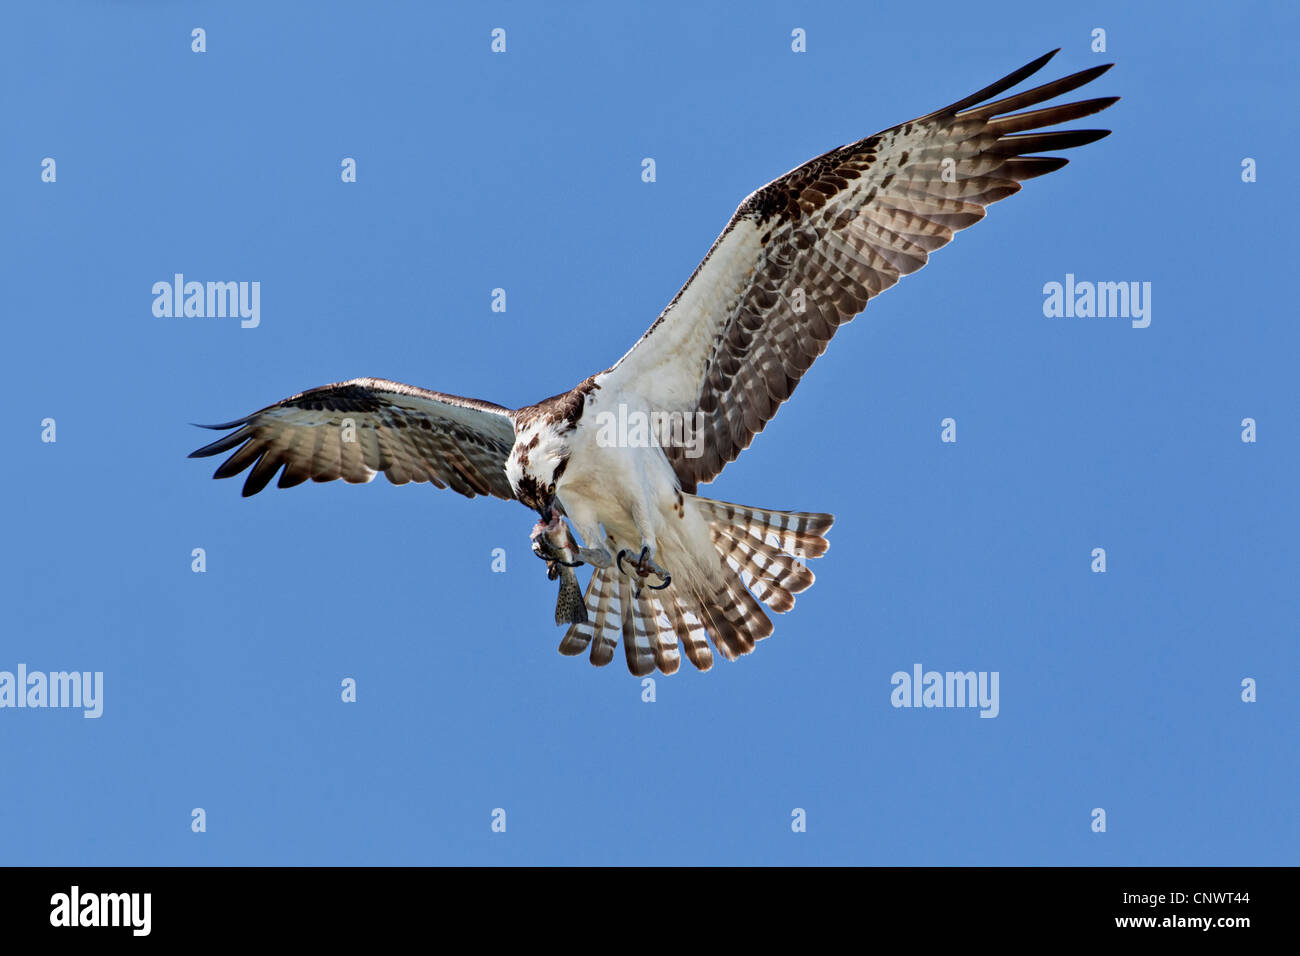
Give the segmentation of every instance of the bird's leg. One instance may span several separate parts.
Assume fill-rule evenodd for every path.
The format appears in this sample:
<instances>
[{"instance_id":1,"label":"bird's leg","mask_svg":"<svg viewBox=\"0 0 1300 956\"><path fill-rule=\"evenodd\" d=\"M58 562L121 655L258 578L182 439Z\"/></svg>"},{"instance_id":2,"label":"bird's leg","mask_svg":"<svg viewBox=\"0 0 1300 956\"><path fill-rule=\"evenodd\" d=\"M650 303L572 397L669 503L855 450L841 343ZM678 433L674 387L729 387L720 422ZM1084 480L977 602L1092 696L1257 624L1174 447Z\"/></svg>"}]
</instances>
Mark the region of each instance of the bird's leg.
<instances>
[{"instance_id":1,"label":"bird's leg","mask_svg":"<svg viewBox=\"0 0 1300 956\"><path fill-rule=\"evenodd\" d=\"M652 549L647 545L642 548L640 555L632 566L637 576L643 580L653 574L662 579L662 584L656 585L645 585L654 590L663 590L671 584L671 575L655 563L652 558ZM618 555L619 570L628 573L623 567L623 562L626 557L631 562L631 552L627 549L622 549Z\"/></svg>"},{"instance_id":2,"label":"bird's leg","mask_svg":"<svg viewBox=\"0 0 1300 956\"><path fill-rule=\"evenodd\" d=\"M574 546L573 551L577 559L599 569L609 568L615 559L608 548L602 547L600 543L604 537L600 530L600 526L594 515L587 511L579 511L569 517L574 528L586 546Z\"/></svg>"},{"instance_id":3,"label":"bird's leg","mask_svg":"<svg viewBox=\"0 0 1300 956\"><path fill-rule=\"evenodd\" d=\"M605 569L611 566L614 559L605 548L593 548L579 547L575 553L580 563L584 562L600 569Z\"/></svg>"},{"instance_id":4,"label":"bird's leg","mask_svg":"<svg viewBox=\"0 0 1300 956\"><path fill-rule=\"evenodd\" d=\"M637 573L643 578L653 574L662 579L663 583L659 586L649 585L652 589L661 590L667 587L671 582L671 577L669 573L655 563L652 559L652 548L644 546L637 564Z\"/></svg>"},{"instance_id":5,"label":"bird's leg","mask_svg":"<svg viewBox=\"0 0 1300 956\"><path fill-rule=\"evenodd\" d=\"M663 590L671 584L671 576L654 562L652 557L655 550L656 540L656 532L655 510L650 503L653 499L653 484L643 472L643 481L642 494L634 497L632 501L631 515L643 546L633 568L640 579L637 590L639 595L640 586L644 584L654 590ZM652 573L663 580L660 585L650 585L645 582ZM622 560L626 557L630 558L631 552L625 549L619 553L619 567L622 571Z\"/></svg>"}]
</instances>

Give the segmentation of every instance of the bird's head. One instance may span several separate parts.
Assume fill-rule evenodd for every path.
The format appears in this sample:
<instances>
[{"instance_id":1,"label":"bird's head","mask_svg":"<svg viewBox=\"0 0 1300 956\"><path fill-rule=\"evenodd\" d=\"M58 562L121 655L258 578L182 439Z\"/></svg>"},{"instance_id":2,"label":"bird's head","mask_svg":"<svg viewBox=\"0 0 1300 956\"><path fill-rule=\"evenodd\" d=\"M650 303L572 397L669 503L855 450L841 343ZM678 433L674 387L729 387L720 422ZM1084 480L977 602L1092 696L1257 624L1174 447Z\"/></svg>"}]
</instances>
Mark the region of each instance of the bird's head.
<instances>
[{"instance_id":1,"label":"bird's head","mask_svg":"<svg viewBox=\"0 0 1300 956\"><path fill-rule=\"evenodd\" d=\"M552 423L538 423L519 432L506 464L506 473L516 498L526 506L537 511L545 523L552 521L558 484L568 463L570 452L565 436Z\"/></svg>"}]
</instances>

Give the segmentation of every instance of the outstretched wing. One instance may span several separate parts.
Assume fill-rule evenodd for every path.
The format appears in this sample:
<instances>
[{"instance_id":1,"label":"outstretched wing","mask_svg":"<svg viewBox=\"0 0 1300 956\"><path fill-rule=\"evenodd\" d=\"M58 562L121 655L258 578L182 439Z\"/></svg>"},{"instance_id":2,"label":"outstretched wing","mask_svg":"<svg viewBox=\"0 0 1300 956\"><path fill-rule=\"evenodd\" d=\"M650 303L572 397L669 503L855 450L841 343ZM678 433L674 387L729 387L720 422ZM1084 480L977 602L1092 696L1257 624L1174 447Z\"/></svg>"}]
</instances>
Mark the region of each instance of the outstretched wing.
<instances>
[{"instance_id":1,"label":"outstretched wing","mask_svg":"<svg viewBox=\"0 0 1300 956\"><path fill-rule=\"evenodd\" d=\"M997 101L985 103L1039 70L1057 51L1053 51L984 89L948 107L819 156L755 192L744 201L695 273L638 343L595 383L643 399L651 409L703 416L703 455L689 458L681 445L665 447L685 491L711 480L748 445L774 415L839 327L864 309L869 299L927 263L928 255L984 216L985 207L1018 191L1020 182L1065 166L1067 159L1028 155L1083 145L1109 134L1107 130L1040 131L1100 111L1119 99L1108 97L1019 112L1085 85L1110 67L1099 66Z\"/></svg>"},{"instance_id":2,"label":"outstretched wing","mask_svg":"<svg viewBox=\"0 0 1300 956\"><path fill-rule=\"evenodd\" d=\"M349 483L367 483L382 471L392 483L429 482L440 488L449 487L465 496L490 495L509 500L514 496L503 467L515 439L510 410L491 403L443 394L381 379L361 378L308 390L233 422L202 427L236 430L191 453L190 457L207 457L237 449L214 473L215 478L233 477L252 466L241 493L246 497L261 491L283 466L277 485L285 489L310 479L321 482L342 478Z\"/></svg>"}]
</instances>

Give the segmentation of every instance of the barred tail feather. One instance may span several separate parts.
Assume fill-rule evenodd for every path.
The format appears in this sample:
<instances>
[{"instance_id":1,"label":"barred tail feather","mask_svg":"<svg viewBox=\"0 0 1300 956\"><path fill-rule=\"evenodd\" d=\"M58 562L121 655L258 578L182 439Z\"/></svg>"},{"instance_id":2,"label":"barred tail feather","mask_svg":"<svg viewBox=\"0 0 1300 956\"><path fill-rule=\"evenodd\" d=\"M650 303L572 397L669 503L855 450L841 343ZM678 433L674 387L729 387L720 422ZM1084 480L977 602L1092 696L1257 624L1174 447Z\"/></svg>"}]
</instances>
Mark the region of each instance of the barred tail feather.
<instances>
[{"instance_id":1,"label":"barred tail feather","mask_svg":"<svg viewBox=\"0 0 1300 956\"><path fill-rule=\"evenodd\" d=\"M588 612L588 621L572 624L561 641L559 653L575 657L590 646L590 660L593 665L602 666L611 662L617 641L618 628L621 632L622 612L618 597L618 574L609 568L594 572L585 593L584 599Z\"/></svg>"},{"instance_id":2,"label":"barred tail feather","mask_svg":"<svg viewBox=\"0 0 1300 956\"><path fill-rule=\"evenodd\" d=\"M647 615L648 605L644 598L633 595L634 588L629 576L619 574L618 578L619 584L620 602L622 609L622 637L627 666L630 673L642 678L655 670L655 650L652 646L652 634L657 637L657 615L651 610Z\"/></svg>"},{"instance_id":3,"label":"barred tail feather","mask_svg":"<svg viewBox=\"0 0 1300 956\"><path fill-rule=\"evenodd\" d=\"M820 557L829 549L829 543L824 537L835 520L830 514L773 511L697 497L696 502L701 508L710 526L715 547L724 564L740 574L746 585L772 610L783 613L794 607L794 595L810 587L816 581L813 572L803 563L804 559Z\"/></svg>"},{"instance_id":4,"label":"barred tail feather","mask_svg":"<svg viewBox=\"0 0 1300 956\"><path fill-rule=\"evenodd\" d=\"M674 596L674 600L664 600L663 605L675 634L689 661L699 670L706 671L712 667L713 661L712 652L708 642L706 629L698 616Z\"/></svg>"},{"instance_id":5,"label":"barred tail feather","mask_svg":"<svg viewBox=\"0 0 1300 956\"><path fill-rule=\"evenodd\" d=\"M714 600L710 608L716 629L712 633L715 646L726 659L733 660L754 650L756 642L771 635L774 627L760 605L738 576L733 576Z\"/></svg>"},{"instance_id":6,"label":"barred tail feather","mask_svg":"<svg viewBox=\"0 0 1300 956\"><path fill-rule=\"evenodd\" d=\"M711 645L729 661L753 651L757 643L775 630L759 601L780 613L794 607L794 595L812 586L814 575L801 560L824 555L829 545L824 536L834 521L828 514L772 511L701 498L694 499L710 529L722 574L712 581L693 581L682 574L664 591L636 587L640 583L615 565L594 571L584 596L589 620L571 625L558 647L562 654L579 655L589 648L592 665L608 665L621 638L629 672L640 678L657 670L668 675L679 669L682 653L699 671L711 669L714 660ZM613 551L612 538L605 545Z\"/></svg>"},{"instance_id":7,"label":"barred tail feather","mask_svg":"<svg viewBox=\"0 0 1300 956\"><path fill-rule=\"evenodd\" d=\"M622 638L628 670L638 678L652 673L656 668L664 674L672 674L679 669L682 649L697 668L706 670L713 665L704 627L689 604L684 604L678 595L643 588L639 596L634 594L634 584L630 578L611 567L594 571L585 596L589 615L587 621L572 624L559 645L560 653L574 656L591 647L590 661L593 665L602 666L612 661L614 648Z\"/></svg>"}]
</instances>

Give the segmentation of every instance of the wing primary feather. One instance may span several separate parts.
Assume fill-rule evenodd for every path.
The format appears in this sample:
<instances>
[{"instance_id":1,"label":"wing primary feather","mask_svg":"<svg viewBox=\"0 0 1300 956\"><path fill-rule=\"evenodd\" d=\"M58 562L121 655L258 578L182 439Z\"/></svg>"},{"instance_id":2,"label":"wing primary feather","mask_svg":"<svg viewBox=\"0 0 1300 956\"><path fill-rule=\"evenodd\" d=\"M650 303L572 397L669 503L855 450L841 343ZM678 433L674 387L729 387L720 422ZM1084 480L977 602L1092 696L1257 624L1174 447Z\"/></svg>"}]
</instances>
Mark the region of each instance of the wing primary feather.
<instances>
[{"instance_id":1,"label":"wing primary feather","mask_svg":"<svg viewBox=\"0 0 1300 956\"><path fill-rule=\"evenodd\" d=\"M190 453L187 457L192 458L209 457L234 448L249 438L255 432L250 426L246 426L236 431L223 437Z\"/></svg>"},{"instance_id":2,"label":"wing primary feather","mask_svg":"<svg viewBox=\"0 0 1300 956\"><path fill-rule=\"evenodd\" d=\"M490 495L508 500L514 497L504 467L515 438L514 413L500 405L430 391L381 379L355 379L305 391L240 419L201 428L234 431L190 453L194 459L233 452L214 474L216 478L231 477L253 466L244 486L244 495L259 493L282 467L278 487L292 487L311 479L320 483L341 478L350 483L365 483L383 471L393 484L424 480L440 488L449 486L466 497Z\"/></svg>"},{"instance_id":3,"label":"wing primary feather","mask_svg":"<svg viewBox=\"0 0 1300 956\"><path fill-rule=\"evenodd\" d=\"M1097 78L1113 67L1113 63L1090 68L1023 92L960 113L958 118L964 120L983 120L1040 103L1076 89Z\"/></svg>"},{"instance_id":4,"label":"wing primary feather","mask_svg":"<svg viewBox=\"0 0 1300 956\"><path fill-rule=\"evenodd\" d=\"M1060 48L1056 48L980 90L950 105L921 118L917 122L930 119L948 113L955 113L982 102L1015 86L1038 71L1060 52Z\"/></svg>"}]
</instances>

